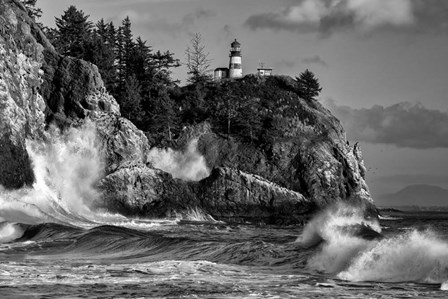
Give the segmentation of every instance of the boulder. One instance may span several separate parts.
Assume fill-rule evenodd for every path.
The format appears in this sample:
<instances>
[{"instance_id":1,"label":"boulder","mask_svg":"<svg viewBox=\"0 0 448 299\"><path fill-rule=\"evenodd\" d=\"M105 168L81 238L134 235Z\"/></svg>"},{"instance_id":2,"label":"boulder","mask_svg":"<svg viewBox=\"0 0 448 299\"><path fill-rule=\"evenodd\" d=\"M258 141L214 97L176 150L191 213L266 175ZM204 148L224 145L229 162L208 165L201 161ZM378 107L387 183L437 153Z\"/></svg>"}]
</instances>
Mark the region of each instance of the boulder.
<instances>
[{"instance_id":1,"label":"boulder","mask_svg":"<svg viewBox=\"0 0 448 299\"><path fill-rule=\"evenodd\" d=\"M103 194L103 206L114 212L118 212L126 215L156 218L175 217L177 214L199 205L197 198L192 191L192 187L182 181L173 179L171 175L160 170L151 168L144 165L137 165L122 168L108 175L100 182L99 187Z\"/></svg>"}]
</instances>

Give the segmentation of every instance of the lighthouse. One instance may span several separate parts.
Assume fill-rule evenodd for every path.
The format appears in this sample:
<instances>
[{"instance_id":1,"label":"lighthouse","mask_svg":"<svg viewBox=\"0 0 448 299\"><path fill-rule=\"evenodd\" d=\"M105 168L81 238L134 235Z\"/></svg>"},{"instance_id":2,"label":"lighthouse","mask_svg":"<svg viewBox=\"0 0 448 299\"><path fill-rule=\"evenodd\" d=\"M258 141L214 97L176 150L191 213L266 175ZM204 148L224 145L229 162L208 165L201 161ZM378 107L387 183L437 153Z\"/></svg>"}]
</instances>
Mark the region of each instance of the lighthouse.
<instances>
[{"instance_id":1,"label":"lighthouse","mask_svg":"<svg viewBox=\"0 0 448 299\"><path fill-rule=\"evenodd\" d=\"M229 67L229 78L238 78L242 77L242 63L241 50L241 46L239 42L235 39L231 44L230 55L229 53L230 58Z\"/></svg>"}]
</instances>

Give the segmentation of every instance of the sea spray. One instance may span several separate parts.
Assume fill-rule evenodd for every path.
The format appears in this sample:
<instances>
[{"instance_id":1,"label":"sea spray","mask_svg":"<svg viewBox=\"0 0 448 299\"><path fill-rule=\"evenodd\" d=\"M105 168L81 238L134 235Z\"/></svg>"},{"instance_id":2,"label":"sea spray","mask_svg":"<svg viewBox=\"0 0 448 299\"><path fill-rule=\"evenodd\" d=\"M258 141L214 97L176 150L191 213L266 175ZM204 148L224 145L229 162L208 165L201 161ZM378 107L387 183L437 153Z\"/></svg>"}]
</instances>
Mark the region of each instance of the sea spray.
<instances>
[{"instance_id":1,"label":"sea spray","mask_svg":"<svg viewBox=\"0 0 448 299\"><path fill-rule=\"evenodd\" d=\"M448 280L448 242L442 240L433 232L429 230L421 231L413 230L413 231L387 238L377 242L365 250L354 259L346 270L338 274L339 278L352 281L381 281L390 282L409 281L435 283L441 283Z\"/></svg>"},{"instance_id":2,"label":"sea spray","mask_svg":"<svg viewBox=\"0 0 448 299\"><path fill-rule=\"evenodd\" d=\"M163 149L153 148L148 155L148 159L153 165L153 166L171 174L174 178L178 178L187 181L198 181L209 176L210 171L206 164L205 158L201 155L197 149L198 143L198 139L194 139L189 142L185 151L176 151L169 148L167 149Z\"/></svg>"},{"instance_id":3,"label":"sea spray","mask_svg":"<svg viewBox=\"0 0 448 299\"><path fill-rule=\"evenodd\" d=\"M300 243L303 247L311 247L320 244L316 254L311 257L308 262L308 266L315 270L328 273L336 273L345 269L353 258L359 253L368 248L370 241L360 237L366 231L373 235L381 233L381 229L377 219L366 219L361 208L340 202L337 203L318 214L309 222L296 242Z\"/></svg>"},{"instance_id":4,"label":"sea spray","mask_svg":"<svg viewBox=\"0 0 448 299\"><path fill-rule=\"evenodd\" d=\"M49 133L51 137L50 141L46 143L27 141L27 150L32 160L36 181L33 188L44 190L49 188L59 200L60 205L69 210L78 214L89 213L91 205L100 195L95 187L95 185L102 176L104 167L103 160L100 150L100 146L97 136L96 129L93 123L89 122L79 128L71 128L63 133L59 130L53 127Z\"/></svg>"},{"instance_id":5,"label":"sea spray","mask_svg":"<svg viewBox=\"0 0 448 299\"><path fill-rule=\"evenodd\" d=\"M96 183L101 177L104 167L95 126L89 122L78 128L71 128L63 132L53 126L47 133L47 142L27 140L26 147L31 159L35 177L35 181L32 187L26 187L16 191L7 191L0 188L0 216L6 220L33 224L50 221L69 222L74 218L81 220L94 217L90 207L100 195L95 188Z\"/></svg>"},{"instance_id":6,"label":"sea spray","mask_svg":"<svg viewBox=\"0 0 448 299\"><path fill-rule=\"evenodd\" d=\"M9 242L17 238L18 238L23 235L23 230L18 226L16 224L4 222L0 222L0 244L3 243Z\"/></svg>"},{"instance_id":7,"label":"sea spray","mask_svg":"<svg viewBox=\"0 0 448 299\"><path fill-rule=\"evenodd\" d=\"M210 215L198 207L194 207L196 208L190 208L186 211L182 213L178 213L178 214L176 218L180 221L184 220L196 222L222 222L216 220Z\"/></svg>"},{"instance_id":8,"label":"sea spray","mask_svg":"<svg viewBox=\"0 0 448 299\"><path fill-rule=\"evenodd\" d=\"M363 210L354 206L339 203L319 213L307 224L297 242L304 247L315 247L316 252L309 258L307 264L309 268L322 272L335 274L339 279L353 281L406 282L443 283L441 289L448 288L448 242L442 239L434 232L430 230L419 231L413 230L393 235L384 236L380 235L381 229L377 220L364 218Z\"/></svg>"}]
</instances>

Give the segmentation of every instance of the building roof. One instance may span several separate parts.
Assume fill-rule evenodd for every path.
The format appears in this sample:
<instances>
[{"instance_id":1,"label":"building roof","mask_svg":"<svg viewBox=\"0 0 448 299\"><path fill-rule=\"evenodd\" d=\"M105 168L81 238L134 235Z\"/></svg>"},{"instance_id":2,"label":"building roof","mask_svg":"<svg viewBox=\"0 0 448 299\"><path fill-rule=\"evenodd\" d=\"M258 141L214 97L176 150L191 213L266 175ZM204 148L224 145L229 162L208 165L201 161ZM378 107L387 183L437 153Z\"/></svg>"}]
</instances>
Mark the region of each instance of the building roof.
<instances>
[{"instance_id":1,"label":"building roof","mask_svg":"<svg viewBox=\"0 0 448 299\"><path fill-rule=\"evenodd\" d=\"M220 68L216 68L215 71L226 71L230 70L226 67L218 67Z\"/></svg>"},{"instance_id":2,"label":"building roof","mask_svg":"<svg viewBox=\"0 0 448 299\"><path fill-rule=\"evenodd\" d=\"M231 47L240 47L241 44L236 40L238 39L235 39L234 42L231 43Z\"/></svg>"}]
</instances>

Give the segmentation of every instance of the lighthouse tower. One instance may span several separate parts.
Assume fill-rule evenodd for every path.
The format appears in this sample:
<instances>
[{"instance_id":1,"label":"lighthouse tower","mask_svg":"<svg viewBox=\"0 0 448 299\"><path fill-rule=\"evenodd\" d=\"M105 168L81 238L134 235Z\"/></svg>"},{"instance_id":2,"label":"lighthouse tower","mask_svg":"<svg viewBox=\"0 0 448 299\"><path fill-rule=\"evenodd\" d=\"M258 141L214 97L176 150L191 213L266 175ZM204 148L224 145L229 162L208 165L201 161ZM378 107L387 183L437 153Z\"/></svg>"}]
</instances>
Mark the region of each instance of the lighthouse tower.
<instances>
[{"instance_id":1,"label":"lighthouse tower","mask_svg":"<svg viewBox=\"0 0 448 299\"><path fill-rule=\"evenodd\" d=\"M235 39L231 44L230 54L229 71L229 78L238 78L242 77L242 65L241 50L241 46L239 42Z\"/></svg>"}]
</instances>

